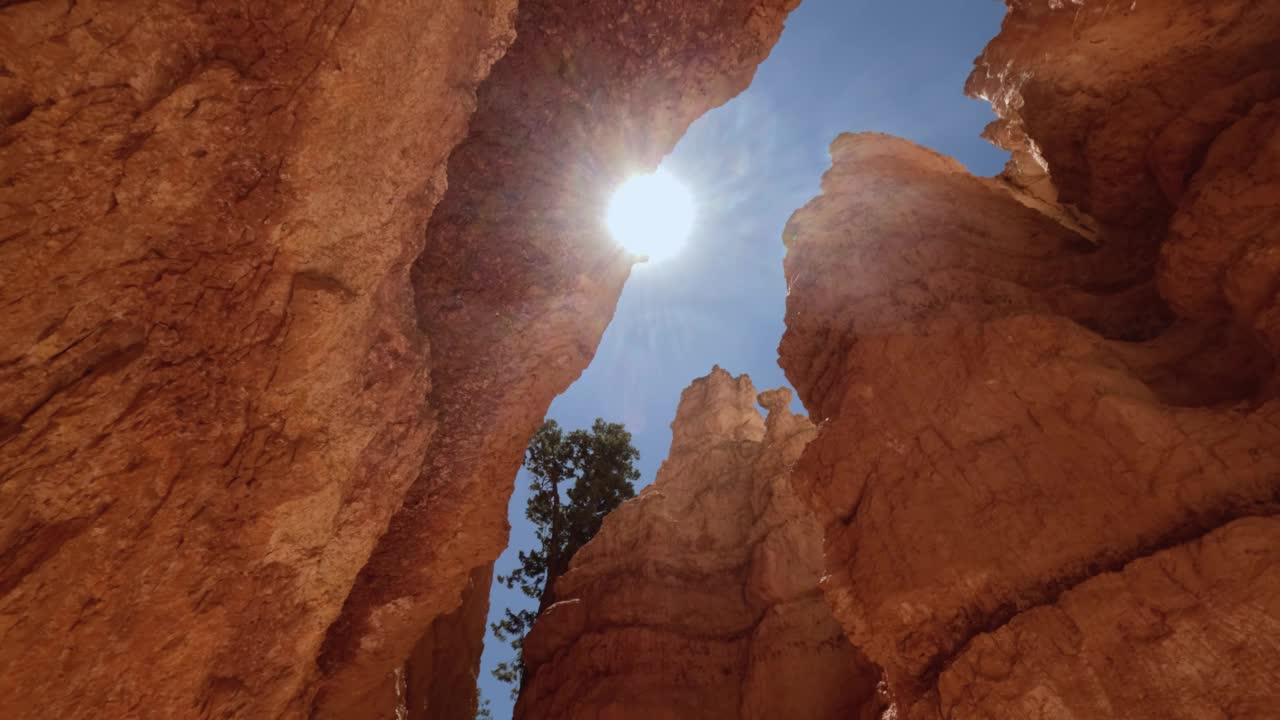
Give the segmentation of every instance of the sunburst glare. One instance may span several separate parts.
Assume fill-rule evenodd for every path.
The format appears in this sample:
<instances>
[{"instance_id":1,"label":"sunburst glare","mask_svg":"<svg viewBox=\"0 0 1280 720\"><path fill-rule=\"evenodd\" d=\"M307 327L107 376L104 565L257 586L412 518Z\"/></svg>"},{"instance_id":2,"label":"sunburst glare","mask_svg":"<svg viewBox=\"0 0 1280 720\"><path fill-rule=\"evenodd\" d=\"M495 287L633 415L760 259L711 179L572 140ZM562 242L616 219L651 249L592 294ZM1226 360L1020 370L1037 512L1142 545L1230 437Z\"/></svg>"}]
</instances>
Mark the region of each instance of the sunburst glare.
<instances>
[{"instance_id":1,"label":"sunburst glare","mask_svg":"<svg viewBox=\"0 0 1280 720\"><path fill-rule=\"evenodd\" d=\"M660 169L653 174L637 175L624 182L616 191L609 205L606 220L608 228L615 240L630 252L646 257L653 263L673 258L682 249L692 230L695 216L693 198L686 186L670 172Z\"/></svg>"}]
</instances>

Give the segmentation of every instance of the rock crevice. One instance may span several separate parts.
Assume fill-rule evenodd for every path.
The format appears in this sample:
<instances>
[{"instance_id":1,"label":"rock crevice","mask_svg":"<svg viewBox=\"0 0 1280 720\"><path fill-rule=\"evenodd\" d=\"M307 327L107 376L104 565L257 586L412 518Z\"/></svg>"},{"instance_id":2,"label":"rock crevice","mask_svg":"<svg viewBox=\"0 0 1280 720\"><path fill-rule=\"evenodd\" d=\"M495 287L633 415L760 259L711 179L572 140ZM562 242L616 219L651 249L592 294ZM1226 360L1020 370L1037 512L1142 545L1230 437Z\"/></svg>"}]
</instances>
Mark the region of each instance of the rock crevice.
<instances>
[{"instance_id":1,"label":"rock crevice","mask_svg":"<svg viewBox=\"0 0 1280 720\"><path fill-rule=\"evenodd\" d=\"M695 118L745 88L798 0L716 0L706 3L536 0L214 3L0 2L0 414L0 661L0 715L7 717L361 717L416 689L404 662L463 601L474 574L491 563L506 541L505 507L522 450L550 402L588 363L632 262L602 232L603 191L627 173L653 167ZM478 636L457 647L459 678L470 671Z\"/></svg>"}]
</instances>

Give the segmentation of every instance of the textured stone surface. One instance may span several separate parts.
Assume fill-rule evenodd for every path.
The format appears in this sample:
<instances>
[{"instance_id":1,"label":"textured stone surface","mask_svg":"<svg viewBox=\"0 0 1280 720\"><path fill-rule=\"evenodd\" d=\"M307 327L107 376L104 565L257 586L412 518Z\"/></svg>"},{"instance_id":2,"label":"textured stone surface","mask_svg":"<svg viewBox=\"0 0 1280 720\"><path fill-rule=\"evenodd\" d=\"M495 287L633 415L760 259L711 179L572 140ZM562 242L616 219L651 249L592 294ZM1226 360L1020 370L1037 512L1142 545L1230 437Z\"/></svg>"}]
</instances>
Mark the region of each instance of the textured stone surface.
<instances>
[{"instance_id":1,"label":"textured stone surface","mask_svg":"<svg viewBox=\"0 0 1280 720\"><path fill-rule=\"evenodd\" d=\"M990 99L1002 117L988 132L1015 155L1001 178L975 179L950 159L885 135L844 136L835 142L822 194L794 216L787 229L788 325L780 360L821 428L795 470L796 487L824 524L828 599L853 643L885 669L902 718L1046 718L1267 717L1280 703L1275 677L1280 609L1268 598L1275 581L1275 515L1280 509L1280 413L1275 372L1280 200L1273 72L1280 38L1280 7L1267 3L1013 2L1001 33L980 60L968 89Z\"/></svg>"},{"instance_id":2,"label":"textured stone surface","mask_svg":"<svg viewBox=\"0 0 1280 720\"><path fill-rule=\"evenodd\" d=\"M601 193L627 169L653 166L696 116L745 87L796 0L629 3L516 0L221 3L86 2L0 2L0 496L0 715L7 717L362 717L433 621L457 609L474 570L491 562L506 541L505 505L523 446L551 400L588 362L630 265L600 229ZM519 29L520 40L480 87Z\"/></svg>"},{"instance_id":3,"label":"textured stone surface","mask_svg":"<svg viewBox=\"0 0 1280 720\"><path fill-rule=\"evenodd\" d=\"M1137 720L1203 720L1209 718L1273 719L1280 710L1277 689L1280 685L1280 533L1280 521L1273 517L1243 519L1191 542L1131 563L1123 572L1102 574L1065 593L1056 603L1021 614L995 633L979 636L940 680L944 717L966 720L993 718L1123 718Z\"/></svg>"},{"instance_id":4,"label":"textured stone surface","mask_svg":"<svg viewBox=\"0 0 1280 720\"><path fill-rule=\"evenodd\" d=\"M1223 131L1207 152L1205 162L1192 181L1174 217L1163 252L1159 278L1164 294L1179 314L1208 321L1234 323L1257 332L1273 356L1280 356L1280 227L1280 99L1255 105L1246 115Z\"/></svg>"},{"instance_id":5,"label":"textured stone surface","mask_svg":"<svg viewBox=\"0 0 1280 720\"><path fill-rule=\"evenodd\" d=\"M330 677L316 707L322 717L360 707L360 699L347 689L373 686L398 665L424 625L454 607L473 567L494 561L507 542L507 503L525 447L551 402L587 367L634 261L609 240L602 221L609 193L626 174L653 167L698 116L744 89L781 32L783 19L799 0L722 0L695 3L673 0L637 4L629 0L522 0L516 24L517 39L481 89L469 136L448 161L449 188L428 226L427 245L412 271L420 328L431 340L433 365L428 400L437 422L423 469L365 567L326 643L320 665Z\"/></svg>"},{"instance_id":6,"label":"textured stone surface","mask_svg":"<svg viewBox=\"0 0 1280 720\"><path fill-rule=\"evenodd\" d=\"M869 718L875 715L878 674L846 640L817 590L821 557L820 530L789 488L790 467L814 432L808 420L789 411L790 390L781 389L760 393L759 400L768 410L768 420L761 419L751 381L716 368L684 391L673 427L672 448L654 483L609 516L597 537L579 552L555 588L557 602L540 617L524 645L530 675L515 714L524 720L560 718Z\"/></svg>"},{"instance_id":7,"label":"textured stone surface","mask_svg":"<svg viewBox=\"0 0 1280 720\"><path fill-rule=\"evenodd\" d=\"M398 676L403 678L405 719L410 720L474 720L478 701L476 681L483 648L493 571L492 565L475 569L464 592L461 607L448 615L436 618L426 634L418 641Z\"/></svg>"},{"instance_id":8,"label":"textured stone surface","mask_svg":"<svg viewBox=\"0 0 1280 720\"><path fill-rule=\"evenodd\" d=\"M0 618L0 715L9 718L157 717L273 717L302 710L316 656L358 573L419 470L434 424L421 399L430 389L427 340L415 325L409 266L422 250L426 219L441 194L446 157L464 135L476 87L512 37L511 1L338 3L28 2L0 7L0 102L6 110L0 156Z\"/></svg>"},{"instance_id":9,"label":"textured stone surface","mask_svg":"<svg viewBox=\"0 0 1280 720\"><path fill-rule=\"evenodd\" d=\"M475 720L479 698L477 678L483 649L493 569L491 565L475 569L464 590L460 606L451 613L436 618L414 646L403 664L387 674L381 684L363 693L351 716L368 720Z\"/></svg>"},{"instance_id":10,"label":"textured stone surface","mask_svg":"<svg viewBox=\"0 0 1280 720\"><path fill-rule=\"evenodd\" d=\"M1179 204L1182 192L1217 135L1260 102L1280 95L1280 10L1272 3L1249 0L1116 2L1112 0L1008 0L1009 11L998 36L986 47L966 88L969 93L990 100L1000 118L988 130L988 137L1015 154L1013 167L1037 176L1046 164L1060 198L1105 223L1132 228L1161 221Z\"/></svg>"}]
</instances>

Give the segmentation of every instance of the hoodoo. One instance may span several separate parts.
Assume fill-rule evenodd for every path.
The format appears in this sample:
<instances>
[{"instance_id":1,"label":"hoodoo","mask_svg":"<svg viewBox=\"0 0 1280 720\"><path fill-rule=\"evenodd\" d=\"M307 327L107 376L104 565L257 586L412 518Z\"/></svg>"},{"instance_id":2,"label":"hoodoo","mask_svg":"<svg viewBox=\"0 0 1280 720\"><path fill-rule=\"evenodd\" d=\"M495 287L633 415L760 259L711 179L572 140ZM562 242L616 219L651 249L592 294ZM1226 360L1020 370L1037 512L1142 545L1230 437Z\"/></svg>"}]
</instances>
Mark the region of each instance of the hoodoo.
<instances>
[{"instance_id":1,"label":"hoodoo","mask_svg":"<svg viewBox=\"0 0 1280 720\"><path fill-rule=\"evenodd\" d=\"M746 89L799 0L492 0L284 1L0 0L0 717L12 719L473 720L491 577L508 536L507 507L523 451L552 402L588 367L637 258L609 238L606 207L622 181L652 171L697 118ZM764 392L718 368L684 390L657 481L610 515L553 586L554 599L524 640L519 720L991 720L1195 720L1278 717L1280 684L1280 2L1257 0L1005 0L1009 11L964 88L996 111L985 137L1012 155L1001 175L978 178L949 156L883 133L841 134L817 195L785 226L786 329L778 360L812 420L792 413L790 388ZM651 237L655 227L711 233L716 210L764 227L730 190L620 214L635 248L674 251L684 237ZM769 179L741 151L727 186ZM687 282L701 292L735 276L716 249L714 283Z\"/></svg>"},{"instance_id":2,"label":"hoodoo","mask_svg":"<svg viewBox=\"0 0 1280 720\"><path fill-rule=\"evenodd\" d=\"M794 216L786 231L789 296L781 362L811 413L824 419L795 473L794 484L824 525L828 600L852 642L883 668L903 718L1148 718L1271 717L1280 703L1280 415L1275 368L1280 311L1280 84L1280 8L1271 3L1170 1L1130 3L1012 2L1002 31L979 60L968 91L990 99L1001 117L987 134L1014 154L1006 173L994 179L975 179L950 159L886 136L850 135L836 140L822 194Z\"/></svg>"},{"instance_id":3,"label":"hoodoo","mask_svg":"<svg viewBox=\"0 0 1280 720\"><path fill-rule=\"evenodd\" d=\"M577 554L569 571L555 586L556 603L544 612L523 645L528 678L515 713L520 720L608 718L643 720L650 718L747 720L781 718L873 720L878 714L876 687L880 675L845 638L817 588L821 564L820 529L790 488L790 468L814 433L812 423L788 410L792 391L781 388L758 394L768 419L756 409L757 395L748 376L734 377L718 367L685 389L672 428L671 450L654 483L608 516L597 537Z\"/></svg>"}]
</instances>

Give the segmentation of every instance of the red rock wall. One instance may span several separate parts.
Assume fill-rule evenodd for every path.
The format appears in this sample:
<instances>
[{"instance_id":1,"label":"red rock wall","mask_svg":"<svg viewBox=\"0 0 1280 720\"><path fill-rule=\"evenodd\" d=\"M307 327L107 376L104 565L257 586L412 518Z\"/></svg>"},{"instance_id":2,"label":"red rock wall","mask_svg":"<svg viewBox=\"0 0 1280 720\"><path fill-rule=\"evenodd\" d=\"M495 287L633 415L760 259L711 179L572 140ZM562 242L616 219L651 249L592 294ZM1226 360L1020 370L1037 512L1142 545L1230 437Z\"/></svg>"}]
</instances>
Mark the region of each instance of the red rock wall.
<instances>
[{"instance_id":1,"label":"red rock wall","mask_svg":"<svg viewBox=\"0 0 1280 720\"><path fill-rule=\"evenodd\" d=\"M474 571L464 592L460 607L448 615L436 618L427 632L415 645L399 675L403 678L405 719L410 720L474 720L478 703L477 680L487 623L493 568L490 564Z\"/></svg>"},{"instance_id":2,"label":"red rock wall","mask_svg":"<svg viewBox=\"0 0 1280 720\"><path fill-rule=\"evenodd\" d=\"M812 414L825 419L798 466L794 482L824 526L828 599L852 642L885 669L902 718L1268 718L1280 702L1280 605L1274 600L1280 542L1280 416L1275 371L1280 204L1274 106L1280 8L1268 3L1143 2L1012 2L1002 31L979 60L968 89L991 99L1001 117L988 134L1015 154L1003 177L978 180L948 158L887 136L845 136L836 141L821 195L794 216L786 231L789 298L781 361Z\"/></svg>"},{"instance_id":3,"label":"red rock wall","mask_svg":"<svg viewBox=\"0 0 1280 720\"><path fill-rule=\"evenodd\" d=\"M758 396L769 411L767 422L756 409L756 392L745 375L734 378L718 367L684 391L673 427L672 450L653 485L609 515L597 537L576 555L569 570L555 586L556 602L541 616L523 645L528 677L515 714L523 720L590 718L679 719L868 718L876 715L878 673L845 639L818 591L821 556L819 529L789 487L790 468L814 432L811 423L787 410L792 393L782 388Z\"/></svg>"},{"instance_id":4,"label":"red rock wall","mask_svg":"<svg viewBox=\"0 0 1280 720\"><path fill-rule=\"evenodd\" d=\"M721 0L693 3L669 0L638 5L629 0L523 0L516 22L517 39L482 87L468 138L449 159L449 189L427 226L428 244L412 269L420 329L431 341L433 363L428 401L437 422L423 469L362 572L325 644L320 664L328 677L316 707L318 717L345 716L366 702L353 689L374 687L406 656L422 627L453 608L472 568L494 561L507 542L506 507L524 449L553 398L576 379L593 355L634 260L608 240L602 222L609 193L629 173L654 167L698 116L744 89L781 32L783 19L799 0Z\"/></svg>"},{"instance_id":5,"label":"red rock wall","mask_svg":"<svg viewBox=\"0 0 1280 720\"><path fill-rule=\"evenodd\" d=\"M404 663L386 675L380 686L364 694L362 702L351 714L366 720L475 720L479 699L477 678L484 645L493 569L492 565L475 569L464 590L460 606L451 613L436 618L414 645Z\"/></svg>"},{"instance_id":6,"label":"red rock wall","mask_svg":"<svg viewBox=\"0 0 1280 720\"><path fill-rule=\"evenodd\" d=\"M0 340L0 715L7 718L270 717L300 711L322 642L368 556L419 471L434 424L422 401L430 386L427 339L415 325L409 266L422 250L427 217L441 195L446 158L465 133L477 85L510 42L512 2L337 3L27 2L0 7L0 101L5 119L0 142Z\"/></svg>"},{"instance_id":7,"label":"red rock wall","mask_svg":"<svg viewBox=\"0 0 1280 720\"><path fill-rule=\"evenodd\" d=\"M506 541L505 506L522 448L551 400L589 361L630 265L600 232L601 193L628 167L653 166L696 116L745 88L796 0L721 0L705 3L554 2L506 0L372 3L0 2L0 482L0 717L349 717L381 705L380 691L433 621L458 607L473 571L492 562Z\"/></svg>"}]
</instances>

